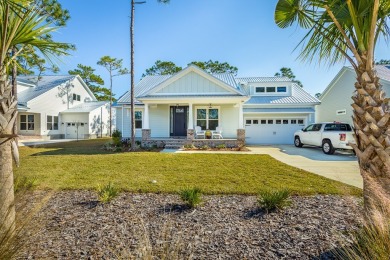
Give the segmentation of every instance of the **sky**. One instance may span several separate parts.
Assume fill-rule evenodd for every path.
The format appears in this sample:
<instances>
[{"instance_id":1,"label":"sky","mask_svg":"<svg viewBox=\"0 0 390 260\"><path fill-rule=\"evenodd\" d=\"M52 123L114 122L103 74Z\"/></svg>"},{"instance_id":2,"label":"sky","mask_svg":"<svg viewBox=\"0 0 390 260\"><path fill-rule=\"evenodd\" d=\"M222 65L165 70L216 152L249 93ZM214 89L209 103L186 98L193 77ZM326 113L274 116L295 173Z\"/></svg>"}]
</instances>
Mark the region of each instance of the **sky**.
<instances>
[{"instance_id":1,"label":"sky","mask_svg":"<svg viewBox=\"0 0 390 260\"><path fill-rule=\"evenodd\" d=\"M158 60L171 61L180 66L185 67L192 61L200 61L215 60L228 63L237 67L239 77L260 76L272 76L283 67L291 68L297 79L302 82L306 91L313 95L323 91L343 66L348 64L341 63L331 66L324 63L319 64L316 60L311 63L304 62L298 59L299 49L293 51L306 32L299 28L280 29L274 22L274 12L277 0L171 0L169 4L160 4L155 0L148 0L145 4L136 5L134 34L135 42L135 83L140 80L142 74ZM108 71L96 64L101 57L106 55L123 60L124 67L130 68L130 0L80 0L59 0L63 7L70 11L71 18L66 27L59 29L54 35L54 40L75 44L77 49L59 62L60 74L66 74L80 64L92 66L105 81L105 86L109 87ZM130 88L130 75L114 77L113 92L118 98ZM387 43L379 42L376 51L376 60L389 59Z\"/></svg>"}]
</instances>

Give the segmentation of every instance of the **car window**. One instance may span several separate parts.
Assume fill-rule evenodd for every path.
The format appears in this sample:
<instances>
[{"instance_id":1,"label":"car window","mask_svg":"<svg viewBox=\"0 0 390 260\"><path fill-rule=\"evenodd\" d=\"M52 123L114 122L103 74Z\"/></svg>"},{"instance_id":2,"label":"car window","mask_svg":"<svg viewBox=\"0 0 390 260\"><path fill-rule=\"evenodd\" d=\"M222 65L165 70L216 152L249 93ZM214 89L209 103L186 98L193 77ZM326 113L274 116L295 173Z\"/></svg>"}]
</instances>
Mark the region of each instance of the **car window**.
<instances>
[{"instance_id":1,"label":"car window","mask_svg":"<svg viewBox=\"0 0 390 260\"><path fill-rule=\"evenodd\" d=\"M351 126L348 124L341 124L340 126L340 130L343 131L352 131Z\"/></svg>"},{"instance_id":2,"label":"car window","mask_svg":"<svg viewBox=\"0 0 390 260\"><path fill-rule=\"evenodd\" d=\"M312 131L320 131L322 126L321 124L315 124Z\"/></svg>"},{"instance_id":3,"label":"car window","mask_svg":"<svg viewBox=\"0 0 390 260\"><path fill-rule=\"evenodd\" d=\"M312 130L314 126L314 124L312 125L307 126L304 130L307 131L312 131Z\"/></svg>"},{"instance_id":4,"label":"car window","mask_svg":"<svg viewBox=\"0 0 390 260\"><path fill-rule=\"evenodd\" d=\"M324 131L352 131L351 126L348 124L326 124L324 128Z\"/></svg>"}]
</instances>

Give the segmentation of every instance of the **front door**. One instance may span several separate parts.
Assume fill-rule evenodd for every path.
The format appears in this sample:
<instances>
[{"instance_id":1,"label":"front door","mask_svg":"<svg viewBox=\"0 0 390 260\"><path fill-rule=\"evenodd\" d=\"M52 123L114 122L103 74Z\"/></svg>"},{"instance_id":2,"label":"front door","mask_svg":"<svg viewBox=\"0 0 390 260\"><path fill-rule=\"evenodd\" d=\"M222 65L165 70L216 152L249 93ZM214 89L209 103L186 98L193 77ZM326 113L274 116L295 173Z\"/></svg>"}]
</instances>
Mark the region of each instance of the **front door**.
<instances>
[{"instance_id":1,"label":"front door","mask_svg":"<svg viewBox=\"0 0 390 260\"><path fill-rule=\"evenodd\" d=\"M173 125L171 133L171 136L187 136L187 120L188 106L174 106L176 107L171 107L171 111L172 115L171 116Z\"/></svg>"}]
</instances>

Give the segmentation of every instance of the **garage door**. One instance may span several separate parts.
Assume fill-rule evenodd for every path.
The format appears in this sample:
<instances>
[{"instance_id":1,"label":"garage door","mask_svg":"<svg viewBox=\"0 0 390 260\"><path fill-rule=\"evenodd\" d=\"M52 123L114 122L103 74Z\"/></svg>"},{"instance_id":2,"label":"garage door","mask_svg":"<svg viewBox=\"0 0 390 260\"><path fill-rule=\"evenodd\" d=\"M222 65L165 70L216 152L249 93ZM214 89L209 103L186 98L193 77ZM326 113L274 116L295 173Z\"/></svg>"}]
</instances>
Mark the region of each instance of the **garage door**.
<instances>
[{"instance_id":1,"label":"garage door","mask_svg":"<svg viewBox=\"0 0 390 260\"><path fill-rule=\"evenodd\" d=\"M70 122L66 123L66 138L69 139L84 139L85 137L85 126L87 126L83 123L68 123Z\"/></svg>"},{"instance_id":2,"label":"garage door","mask_svg":"<svg viewBox=\"0 0 390 260\"><path fill-rule=\"evenodd\" d=\"M303 128L304 126L304 119L300 118L287 119L275 118L245 118L246 127L246 144L293 144L293 138L294 132Z\"/></svg>"}]
</instances>

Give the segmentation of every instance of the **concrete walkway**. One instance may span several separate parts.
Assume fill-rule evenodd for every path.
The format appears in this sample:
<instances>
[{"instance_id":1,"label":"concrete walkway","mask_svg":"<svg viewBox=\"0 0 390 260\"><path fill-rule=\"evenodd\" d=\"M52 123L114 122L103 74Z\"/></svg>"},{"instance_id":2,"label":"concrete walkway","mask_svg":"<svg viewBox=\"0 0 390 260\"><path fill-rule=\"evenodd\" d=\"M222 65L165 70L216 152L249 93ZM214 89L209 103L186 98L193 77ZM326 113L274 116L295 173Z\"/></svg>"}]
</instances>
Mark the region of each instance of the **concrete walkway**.
<instances>
[{"instance_id":1,"label":"concrete walkway","mask_svg":"<svg viewBox=\"0 0 390 260\"><path fill-rule=\"evenodd\" d=\"M45 144L58 143L63 142L78 141L75 139L55 139L51 140L33 139L25 139L23 140L19 140L18 142L18 146L32 146Z\"/></svg>"}]
</instances>

